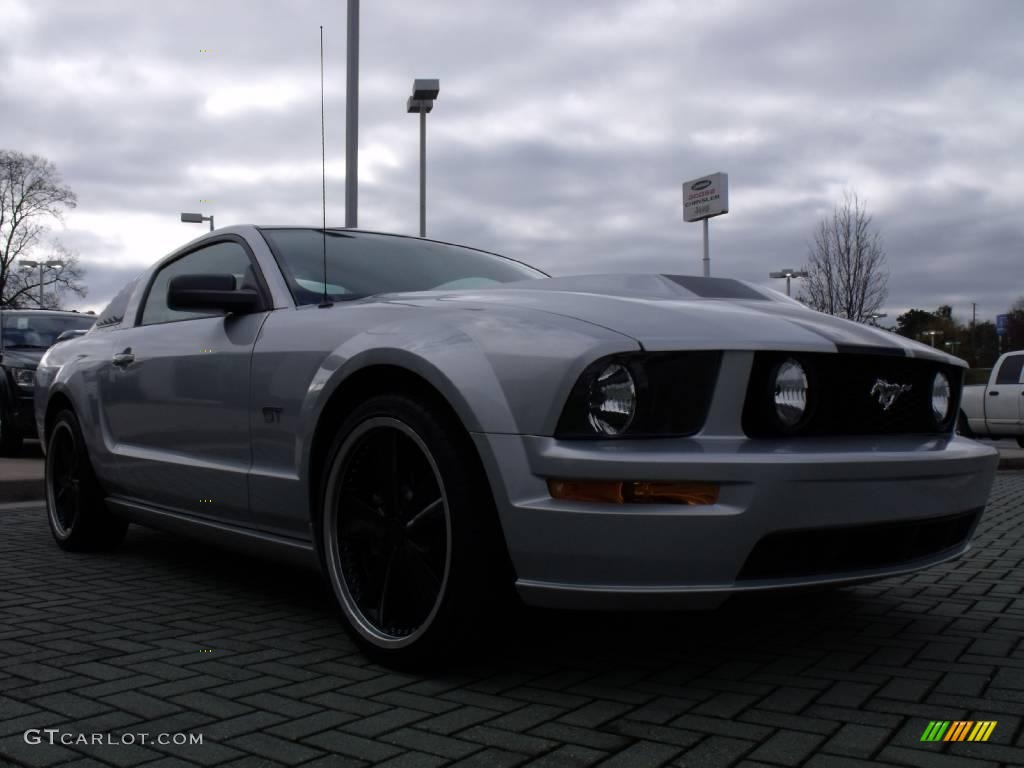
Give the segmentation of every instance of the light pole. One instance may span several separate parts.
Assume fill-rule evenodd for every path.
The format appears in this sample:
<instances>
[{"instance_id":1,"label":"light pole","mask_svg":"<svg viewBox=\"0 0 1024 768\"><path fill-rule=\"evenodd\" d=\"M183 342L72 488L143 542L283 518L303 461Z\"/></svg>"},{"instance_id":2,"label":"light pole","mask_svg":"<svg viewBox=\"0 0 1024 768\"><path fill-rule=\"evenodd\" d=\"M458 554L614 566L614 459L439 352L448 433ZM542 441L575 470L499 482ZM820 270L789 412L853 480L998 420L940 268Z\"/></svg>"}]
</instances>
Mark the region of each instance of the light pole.
<instances>
[{"instance_id":1,"label":"light pole","mask_svg":"<svg viewBox=\"0 0 1024 768\"><path fill-rule=\"evenodd\" d=\"M929 336L931 340L931 345L933 348L936 347L935 338L936 335L942 335L943 331L933 330L928 330L923 332L922 331L922 335Z\"/></svg>"},{"instance_id":2,"label":"light pole","mask_svg":"<svg viewBox=\"0 0 1024 768\"><path fill-rule=\"evenodd\" d=\"M786 295L791 296L791 289L790 284L792 278L806 278L809 274L805 271L800 271L790 268L786 268L779 271L769 273L769 277L776 279L786 278Z\"/></svg>"},{"instance_id":3,"label":"light pole","mask_svg":"<svg viewBox=\"0 0 1024 768\"><path fill-rule=\"evenodd\" d=\"M210 231L214 231L214 216L212 215L206 217L199 213L186 213L184 212L180 214L181 222L192 223L201 223L204 221L209 221L210 225Z\"/></svg>"},{"instance_id":4,"label":"light pole","mask_svg":"<svg viewBox=\"0 0 1024 768\"><path fill-rule=\"evenodd\" d=\"M44 294L44 268L53 268L61 266L62 262L55 260L46 261L46 262L30 260L20 260L19 265L24 268L34 269L39 268L39 297L38 302L40 308L43 308Z\"/></svg>"},{"instance_id":5,"label":"light pole","mask_svg":"<svg viewBox=\"0 0 1024 768\"><path fill-rule=\"evenodd\" d=\"M347 52L346 75L346 138L345 227L351 228L357 227L358 153L359 47L359 0L347 0Z\"/></svg>"},{"instance_id":6,"label":"light pole","mask_svg":"<svg viewBox=\"0 0 1024 768\"><path fill-rule=\"evenodd\" d=\"M870 324L877 327L877 320L881 318L887 317L887 313L870 313L869 316Z\"/></svg>"},{"instance_id":7,"label":"light pole","mask_svg":"<svg viewBox=\"0 0 1024 768\"><path fill-rule=\"evenodd\" d=\"M418 113L420 117L420 218L419 235L424 238L426 230L426 162L425 158L426 146L426 114L432 110L434 101L437 97L439 92L439 79L415 79L413 85L413 91L407 102L407 113Z\"/></svg>"}]
</instances>

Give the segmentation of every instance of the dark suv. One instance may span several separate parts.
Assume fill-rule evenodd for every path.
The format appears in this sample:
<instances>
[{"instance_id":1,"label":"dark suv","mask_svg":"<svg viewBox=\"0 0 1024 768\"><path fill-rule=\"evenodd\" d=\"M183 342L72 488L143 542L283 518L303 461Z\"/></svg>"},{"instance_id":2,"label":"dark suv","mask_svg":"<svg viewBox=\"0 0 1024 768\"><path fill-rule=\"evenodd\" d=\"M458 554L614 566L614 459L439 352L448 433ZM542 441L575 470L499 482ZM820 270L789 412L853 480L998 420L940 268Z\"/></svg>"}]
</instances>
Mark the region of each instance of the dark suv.
<instances>
[{"instance_id":1,"label":"dark suv","mask_svg":"<svg viewBox=\"0 0 1024 768\"><path fill-rule=\"evenodd\" d=\"M88 330L97 318L91 314L81 314L76 312L26 309L22 310L3 310L0 314L0 455L8 456L17 453L24 437L36 437L33 413L33 394L35 370L46 349L53 345L64 332Z\"/></svg>"}]
</instances>

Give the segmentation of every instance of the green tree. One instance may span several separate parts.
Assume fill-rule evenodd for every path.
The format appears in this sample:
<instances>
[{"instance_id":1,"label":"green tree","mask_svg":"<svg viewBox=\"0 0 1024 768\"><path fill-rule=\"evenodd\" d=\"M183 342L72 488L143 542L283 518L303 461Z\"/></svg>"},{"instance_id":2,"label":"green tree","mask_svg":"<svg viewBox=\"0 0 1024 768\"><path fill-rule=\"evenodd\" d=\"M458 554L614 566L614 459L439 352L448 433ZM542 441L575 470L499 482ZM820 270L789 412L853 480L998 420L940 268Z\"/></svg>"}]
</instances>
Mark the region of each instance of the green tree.
<instances>
[{"instance_id":1,"label":"green tree","mask_svg":"<svg viewBox=\"0 0 1024 768\"><path fill-rule=\"evenodd\" d=\"M905 337L919 341L924 330L932 330L938 322L938 318L931 312L913 308L897 317L896 332Z\"/></svg>"}]
</instances>

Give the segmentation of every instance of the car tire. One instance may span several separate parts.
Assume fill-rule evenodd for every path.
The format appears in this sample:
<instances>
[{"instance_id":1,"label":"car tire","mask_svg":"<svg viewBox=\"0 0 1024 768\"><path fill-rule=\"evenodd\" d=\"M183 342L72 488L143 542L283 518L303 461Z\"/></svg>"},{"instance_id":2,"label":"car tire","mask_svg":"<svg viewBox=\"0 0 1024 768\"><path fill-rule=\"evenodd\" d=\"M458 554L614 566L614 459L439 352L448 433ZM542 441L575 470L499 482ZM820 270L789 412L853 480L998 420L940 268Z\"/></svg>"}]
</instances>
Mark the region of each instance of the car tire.
<instances>
[{"instance_id":1,"label":"car tire","mask_svg":"<svg viewBox=\"0 0 1024 768\"><path fill-rule=\"evenodd\" d=\"M12 419L7 418L0 405L0 456L7 457L12 457L20 454L23 443L23 438L16 430Z\"/></svg>"},{"instance_id":2,"label":"car tire","mask_svg":"<svg viewBox=\"0 0 1024 768\"><path fill-rule=\"evenodd\" d=\"M44 479L48 520L54 539L62 549L70 551L92 551L113 549L123 541L128 524L110 514L104 502L104 495L93 472L79 423L73 411L63 410L57 414L48 432Z\"/></svg>"},{"instance_id":3,"label":"car tire","mask_svg":"<svg viewBox=\"0 0 1024 768\"><path fill-rule=\"evenodd\" d=\"M1016 440L1019 447L1024 448L1024 437L1017 437Z\"/></svg>"},{"instance_id":4,"label":"car tire","mask_svg":"<svg viewBox=\"0 0 1024 768\"><path fill-rule=\"evenodd\" d=\"M478 637L505 601L513 581L490 489L469 439L454 416L440 407L426 407L403 394L378 395L361 404L344 420L329 451L322 486L318 542L324 572L339 603L349 633L370 657L392 666L419 667L443 662Z\"/></svg>"}]
</instances>

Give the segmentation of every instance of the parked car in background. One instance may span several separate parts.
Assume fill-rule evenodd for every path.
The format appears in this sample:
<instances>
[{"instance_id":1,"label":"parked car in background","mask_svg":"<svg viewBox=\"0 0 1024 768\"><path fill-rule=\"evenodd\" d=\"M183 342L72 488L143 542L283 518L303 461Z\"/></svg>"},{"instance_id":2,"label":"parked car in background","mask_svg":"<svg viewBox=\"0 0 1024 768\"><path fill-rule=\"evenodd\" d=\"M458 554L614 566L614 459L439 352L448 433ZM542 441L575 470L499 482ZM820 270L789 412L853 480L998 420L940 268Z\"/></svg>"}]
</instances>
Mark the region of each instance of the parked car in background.
<instances>
[{"instance_id":1,"label":"parked car in background","mask_svg":"<svg viewBox=\"0 0 1024 768\"><path fill-rule=\"evenodd\" d=\"M93 325L96 316L67 311L20 309L0 311L0 455L9 456L18 453L24 438L37 436L33 414L33 394L35 370L45 351L69 331L84 331Z\"/></svg>"},{"instance_id":2,"label":"parked car in background","mask_svg":"<svg viewBox=\"0 0 1024 768\"><path fill-rule=\"evenodd\" d=\"M1020 447L1024 447L1024 350L1002 354L991 371L987 384L968 385L964 387L958 424L958 429L963 435L995 438L1008 437L1015 438Z\"/></svg>"},{"instance_id":3,"label":"parked car in background","mask_svg":"<svg viewBox=\"0 0 1024 768\"><path fill-rule=\"evenodd\" d=\"M37 371L36 420L45 448L48 521L57 544L68 551L115 547L131 521L320 565L354 638L378 657L399 663L449 652L470 637L487 640L485 620L513 590L529 605L612 609L714 605L739 592L855 583L928 567L964 554L987 501L999 456L993 448L955 435L964 361L888 332L815 312L775 291L730 279L652 273L554 277L496 254L431 240L344 229L236 226L206 234L159 262L114 299L87 335L52 347Z\"/></svg>"}]
</instances>

